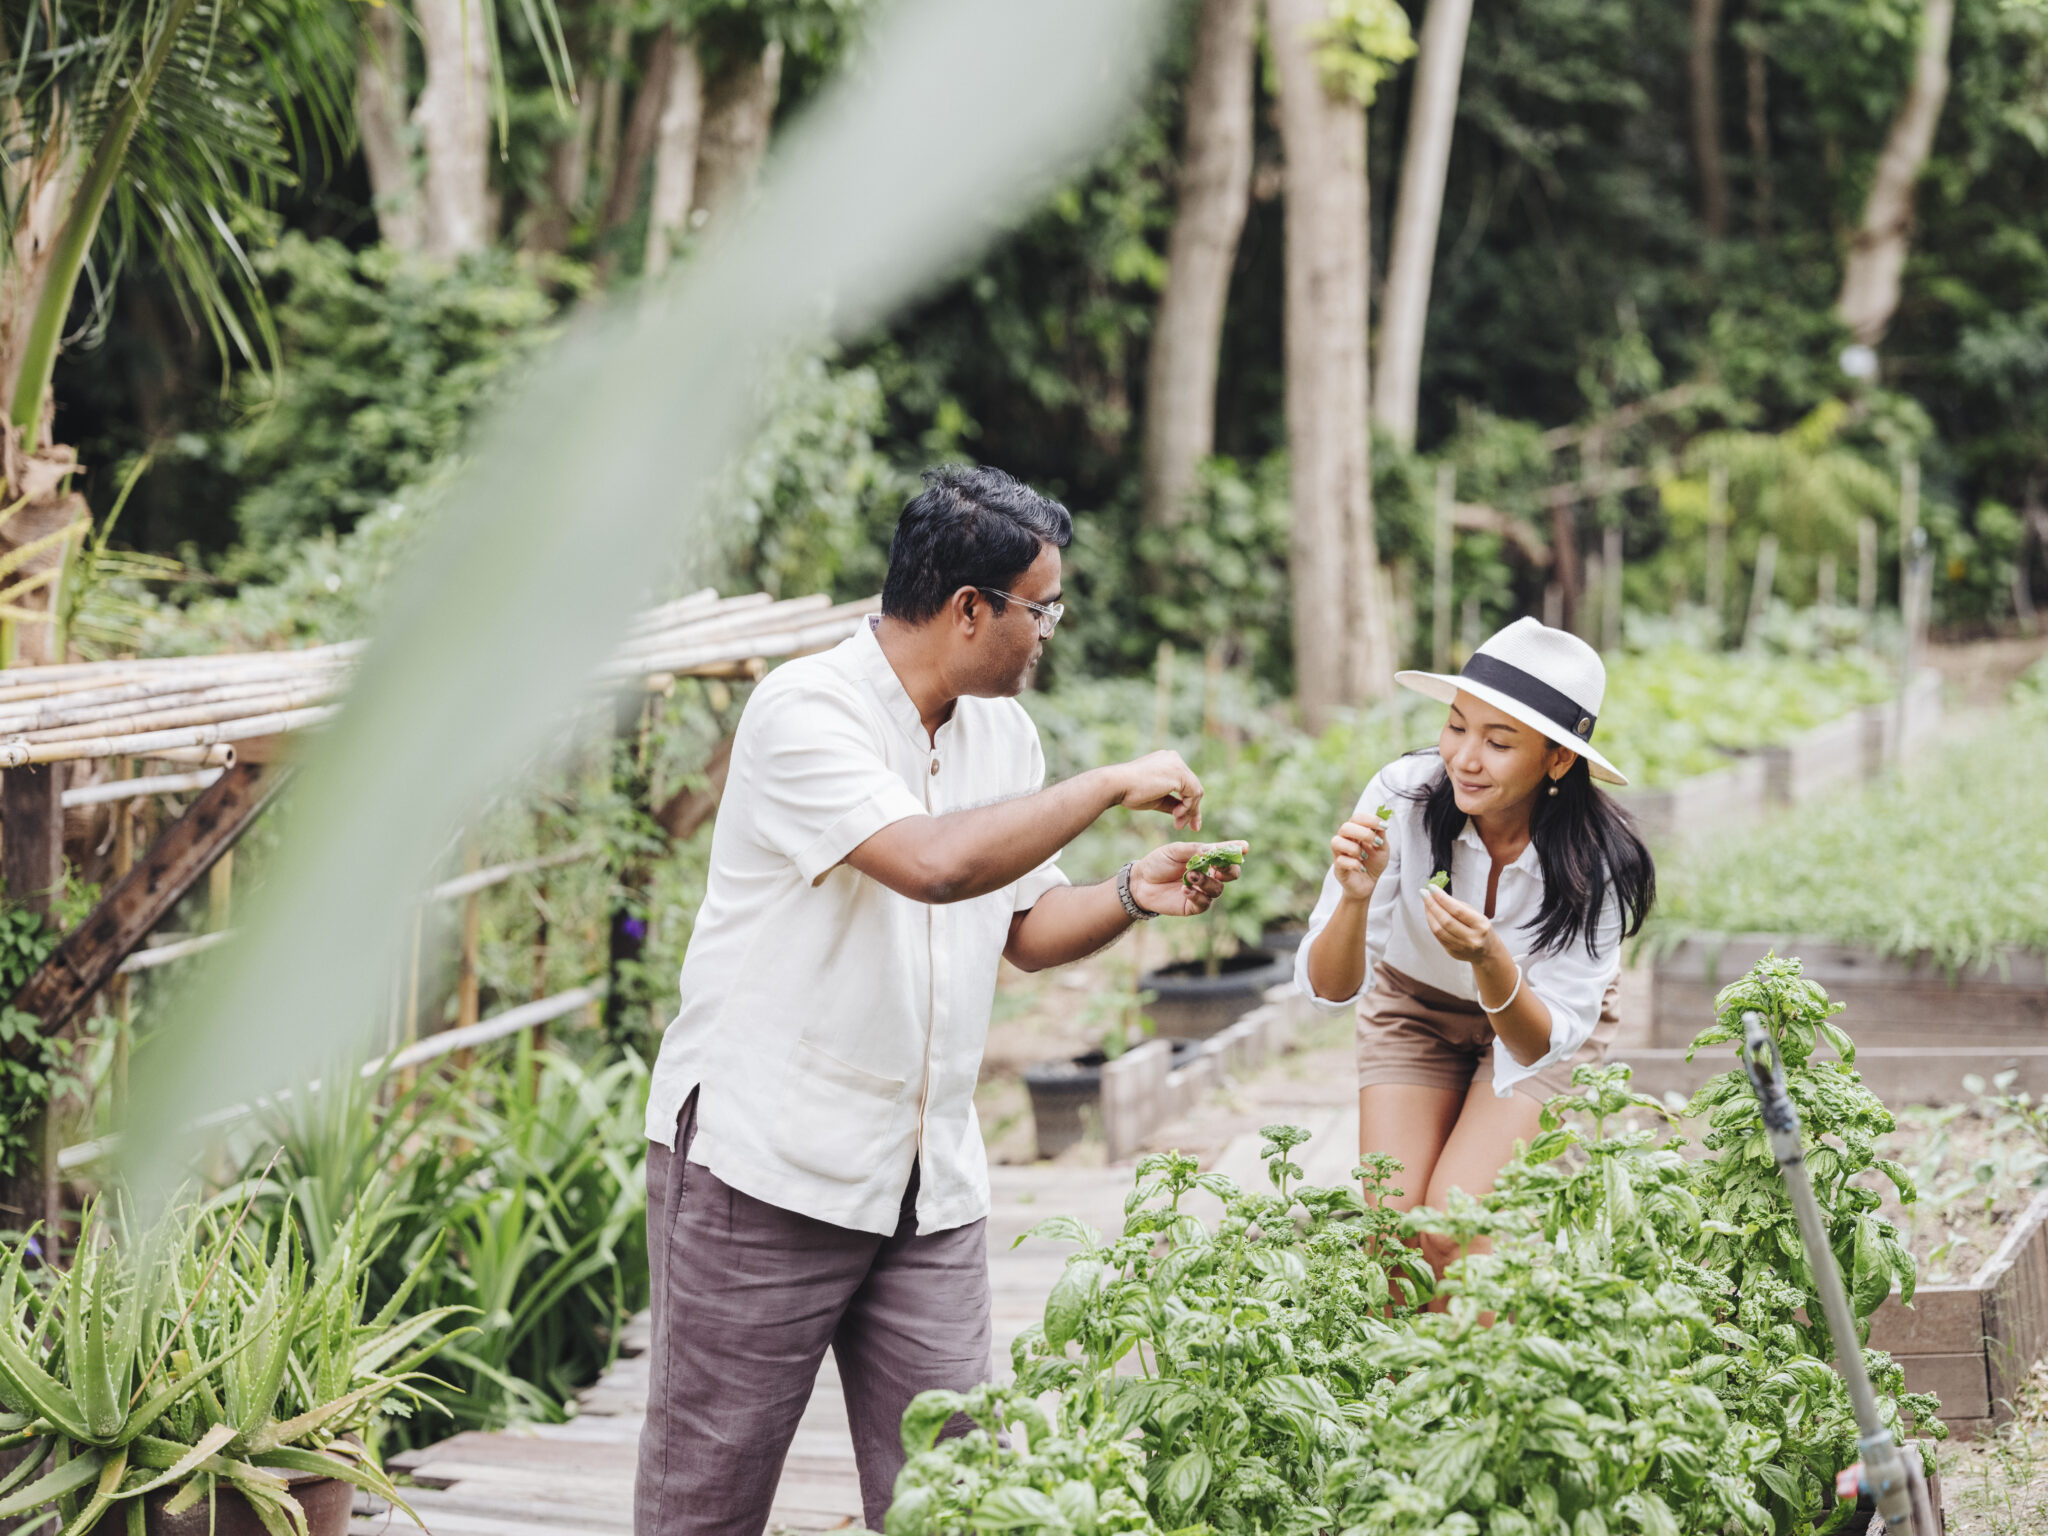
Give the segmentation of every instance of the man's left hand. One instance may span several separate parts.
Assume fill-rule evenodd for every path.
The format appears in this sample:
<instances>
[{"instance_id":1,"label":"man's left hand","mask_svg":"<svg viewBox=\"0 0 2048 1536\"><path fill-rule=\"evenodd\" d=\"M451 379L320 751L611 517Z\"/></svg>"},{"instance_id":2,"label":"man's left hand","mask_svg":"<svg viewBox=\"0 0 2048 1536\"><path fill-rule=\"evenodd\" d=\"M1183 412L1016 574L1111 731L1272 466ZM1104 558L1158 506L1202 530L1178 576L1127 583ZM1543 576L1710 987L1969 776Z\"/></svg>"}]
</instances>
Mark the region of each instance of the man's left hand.
<instances>
[{"instance_id":1,"label":"man's left hand","mask_svg":"<svg viewBox=\"0 0 2048 1536\"><path fill-rule=\"evenodd\" d=\"M1238 868L1223 864L1198 875L1190 882L1184 882L1188 862L1207 845L1183 841L1158 848L1136 862L1131 874L1131 894L1141 907L1164 916L1194 916L1206 911L1228 882L1237 879Z\"/></svg>"}]
</instances>

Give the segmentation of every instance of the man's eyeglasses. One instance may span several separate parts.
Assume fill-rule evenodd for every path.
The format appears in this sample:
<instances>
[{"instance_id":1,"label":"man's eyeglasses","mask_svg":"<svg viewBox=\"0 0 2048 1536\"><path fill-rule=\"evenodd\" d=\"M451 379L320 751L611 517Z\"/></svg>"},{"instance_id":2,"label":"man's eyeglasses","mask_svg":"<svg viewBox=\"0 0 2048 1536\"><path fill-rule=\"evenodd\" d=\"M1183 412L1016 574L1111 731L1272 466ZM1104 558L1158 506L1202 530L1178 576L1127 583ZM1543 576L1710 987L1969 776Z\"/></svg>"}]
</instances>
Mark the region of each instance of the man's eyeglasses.
<instances>
[{"instance_id":1,"label":"man's eyeglasses","mask_svg":"<svg viewBox=\"0 0 2048 1536\"><path fill-rule=\"evenodd\" d=\"M1065 611L1064 603L1040 604L1024 599L1012 593L998 589L981 588L987 595L1013 601L1036 615L1038 633L1041 638L1050 638Z\"/></svg>"}]
</instances>

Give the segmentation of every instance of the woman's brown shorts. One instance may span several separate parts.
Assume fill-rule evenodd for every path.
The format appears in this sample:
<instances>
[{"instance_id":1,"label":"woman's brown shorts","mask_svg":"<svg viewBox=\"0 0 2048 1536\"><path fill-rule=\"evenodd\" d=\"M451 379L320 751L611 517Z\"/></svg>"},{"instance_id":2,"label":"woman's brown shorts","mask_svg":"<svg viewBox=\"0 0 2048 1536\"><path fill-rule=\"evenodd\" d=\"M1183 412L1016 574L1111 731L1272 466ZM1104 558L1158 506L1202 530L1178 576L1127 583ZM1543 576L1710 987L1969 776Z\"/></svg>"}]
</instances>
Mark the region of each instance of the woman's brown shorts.
<instances>
[{"instance_id":1,"label":"woman's brown shorts","mask_svg":"<svg viewBox=\"0 0 2048 1536\"><path fill-rule=\"evenodd\" d=\"M1357 1034L1358 1085L1401 1084L1440 1087L1465 1093L1477 1072L1489 1066L1495 1032L1477 1003L1422 984L1381 963L1375 967L1374 987L1360 1003ZM1567 1060L1551 1064L1517 1083L1514 1090L1541 1101L1570 1090L1573 1070L1579 1065L1603 1063L1618 1022L1617 1003L1619 973L1603 997L1600 1017L1590 1039Z\"/></svg>"}]
</instances>

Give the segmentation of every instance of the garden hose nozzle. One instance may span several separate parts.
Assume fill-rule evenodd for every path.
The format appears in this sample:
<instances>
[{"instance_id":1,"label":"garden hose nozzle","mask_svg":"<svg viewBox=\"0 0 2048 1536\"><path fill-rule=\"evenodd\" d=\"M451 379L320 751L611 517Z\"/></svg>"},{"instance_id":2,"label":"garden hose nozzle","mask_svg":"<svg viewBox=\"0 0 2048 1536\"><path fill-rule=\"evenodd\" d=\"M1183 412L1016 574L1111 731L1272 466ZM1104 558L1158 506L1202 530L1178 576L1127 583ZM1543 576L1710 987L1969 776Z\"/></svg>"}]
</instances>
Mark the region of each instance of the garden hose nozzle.
<instances>
[{"instance_id":1,"label":"garden hose nozzle","mask_svg":"<svg viewBox=\"0 0 2048 1536\"><path fill-rule=\"evenodd\" d=\"M1917 1458L1906 1455L1882 1420L1864 1362L1854 1315L1836 1262L1806 1164L1797 1112L1785 1087L1775 1045L1757 1011L1743 1013L1745 1066L1755 1092L1774 1158L1786 1185L1838 1361L1860 1430L1861 1487L1872 1495L1888 1536L1940 1536Z\"/></svg>"}]
</instances>

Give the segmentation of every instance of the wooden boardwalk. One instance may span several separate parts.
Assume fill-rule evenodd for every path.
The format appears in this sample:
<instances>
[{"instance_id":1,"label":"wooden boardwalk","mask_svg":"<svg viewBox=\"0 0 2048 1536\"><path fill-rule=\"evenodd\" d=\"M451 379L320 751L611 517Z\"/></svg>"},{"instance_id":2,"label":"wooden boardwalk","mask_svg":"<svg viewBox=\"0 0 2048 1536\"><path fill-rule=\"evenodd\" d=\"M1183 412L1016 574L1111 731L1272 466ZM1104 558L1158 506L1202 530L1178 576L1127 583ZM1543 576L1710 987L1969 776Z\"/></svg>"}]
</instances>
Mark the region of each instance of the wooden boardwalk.
<instances>
[{"instance_id":1,"label":"wooden boardwalk","mask_svg":"<svg viewBox=\"0 0 2048 1536\"><path fill-rule=\"evenodd\" d=\"M468 1432L392 1460L419 1485L406 1494L433 1536L616 1536L631 1530L634 1468L648 1382L645 1318L622 1340L623 1358L596 1384L579 1395L579 1413L566 1423L489 1433ZM1007 1375L1010 1343L1019 1332L1042 1317L1043 1304L1070 1251L1068 1244L1011 1245L1020 1234L1050 1214L1071 1213L1110 1233L1119 1230L1133 1171L1127 1166L1100 1168L1047 1166L993 1167L989 1247L996 1345L992 1368ZM787 1461L773 1516L778 1530L810 1532L861 1528L862 1514L850 1437L834 1364L829 1352ZM351 1536L382 1536L411 1527L394 1511L356 1517Z\"/></svg>"}]
</instances>

